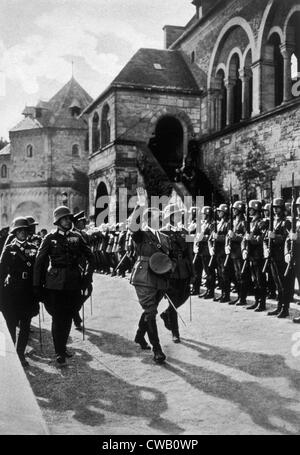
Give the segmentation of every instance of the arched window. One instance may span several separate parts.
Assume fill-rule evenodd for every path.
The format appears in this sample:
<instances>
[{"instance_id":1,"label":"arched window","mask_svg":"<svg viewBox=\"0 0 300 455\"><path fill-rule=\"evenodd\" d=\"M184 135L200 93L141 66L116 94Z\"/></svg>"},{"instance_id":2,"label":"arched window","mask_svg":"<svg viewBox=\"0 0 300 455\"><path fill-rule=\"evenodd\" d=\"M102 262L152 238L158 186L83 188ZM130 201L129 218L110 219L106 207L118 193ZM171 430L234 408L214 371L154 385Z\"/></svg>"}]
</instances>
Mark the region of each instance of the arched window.
<instances>
[{"instance_id":1,"label":"arched window","mask_svg":"<svg viewBox=\"0 0 300 455\"><path fill-rule=\"evenodd\" d=\"M99 116L97 112L96 112L93 117L92 126L92 152L94 152L98 150L100 146L100 134L99 127L100 129L99 120Z\"/></svg>"},{"instance_id":2,"label":"arched window","mask_svg":"<svg viewBox=\"0 0 300 455\"><path fill-rule=\"evenodd\" d=\"M7 178L7 167L4 163L1 168L1 178Z\"/></svg>"},{"instance_id":3,"label":"arched window","mask_svg":"<svg viewBox=\"0 0 300 455\"><path fill-rule=\"evenodd\" d=\"M28 158L32 158L33 156L33 147L30 143L28 146L27 144L26 151L26 155Z\"/></svg>"},{"instance_id":4,"label":"arched window","mask_svg":"<svg viewBox=\"0 0 300 455\"><path fill-rule=\"evenodd\" d=\"M219 95L218 100L216 112L215 127L218 130L224 129L226 125L227 113L227 93L224 82L225 76L224 72L221 68L217 73L216 77L216 81L217 87L219 91Z\"/></svg>"},{"instance_id":5,"label":"arched window","mask_svg":"<svg viewBox=\"0 0 300 455\"><path fill-rule=\"evenodd\" d=\"M79 146L78 144L74 144L72 147L72 156L75 157L79 157Z\"/></svg>"},{"instance_id":6,"label":"arched window","mask_svg":"<svg viewBox=\"0 0 300 455\"><path fill-rule=\"evenodd\" d=\"M292 80L297 80L298 74L298 60L295 54L296 53L293 53L291 59L291 72Z\"/></svg>"},{"instance_id":7,"label":"arched window","mask_svg":"<svg viewBox=\"0 0 300 455\"><path fill-rule=\"evenodd\" d=\"M106 104L103 108L102 112L101 129L101 147L105 147L110 141L110 114L110 109L108 105Z\"/></svg>"},{"instance_id":8,"label":"arched window","mask_svg":"<svg viewBox=\"0 0 300 455\"><path fill-rule=\"evenodd\" d=\"M191 63L194 63L195 61L195 51L192 51L191 56Z\"/></svg>"}]
</instances>

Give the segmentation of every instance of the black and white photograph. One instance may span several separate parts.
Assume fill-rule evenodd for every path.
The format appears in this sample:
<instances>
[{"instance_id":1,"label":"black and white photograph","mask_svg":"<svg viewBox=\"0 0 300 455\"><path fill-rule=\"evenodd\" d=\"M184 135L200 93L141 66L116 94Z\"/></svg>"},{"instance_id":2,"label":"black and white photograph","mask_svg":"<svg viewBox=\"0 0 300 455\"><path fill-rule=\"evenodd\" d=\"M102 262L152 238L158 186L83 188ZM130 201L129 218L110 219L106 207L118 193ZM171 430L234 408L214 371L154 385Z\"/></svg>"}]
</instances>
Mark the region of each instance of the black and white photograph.
<instances>
[{"instance_id":1,"label":"black and white photograph","mask_svg":"<svg viewBox=\"0 0 300 455\"><path fill-rule=\"evenodd\" d=\"M84 0L0 0L0 436L94 436L97 448L85 451L134 453L183 451L200 452L200 436L275 436L300 434L300 0Z\"/></svg>"}]
</instances>

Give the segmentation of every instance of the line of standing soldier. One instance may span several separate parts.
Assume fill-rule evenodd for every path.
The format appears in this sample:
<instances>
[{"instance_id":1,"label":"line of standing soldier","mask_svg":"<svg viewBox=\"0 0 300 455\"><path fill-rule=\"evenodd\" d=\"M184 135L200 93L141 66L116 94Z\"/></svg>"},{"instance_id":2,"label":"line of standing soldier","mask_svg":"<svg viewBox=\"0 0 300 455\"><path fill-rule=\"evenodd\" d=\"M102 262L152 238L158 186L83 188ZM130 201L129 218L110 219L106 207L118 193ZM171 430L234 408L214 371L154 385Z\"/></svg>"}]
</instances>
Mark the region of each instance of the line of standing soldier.
<instances>
[{"instance_id":1,"label":"line of standing soldier","mask_svg":"<svg viewBox=\"0 0 300 455\"><path fill-rule=\"evenodd\" d=\"M280 318L286 318L289 314L289 307L294 294L295 276L299 279L300 228L299 230L300 198L294 203L293 217L288 216L286 212L287 207L282 198L275 198L271 204L266 204L263 208L261 202L257 200L252 200L246 205L241 201L237 201L230 207L226 204L222 204L216 209L206 206L201 209L204 219L200 232L195 237L196 254L198 263L200 257L206 277L206 291L198 297L242 306L247 305L247 296L254 292L255 302L246 308L258 312L265 311L267 297L276 297L276 289L278 303L276 309L267 313L271 316L275 315ZM236 290L239 297L235 300L231 300L230 293L232 283ZM215 297L216 276L221 290L221 297ZM294 318L294 322L299 322L298 318ZM295 226L292 230L292 220Z\"/></svg>"},{"instance_id":2,"label":"line of standing soldier","mask_svg":"<svg viewBox=\"0 0 300 455\"><path fill-rule=\"evenodd\" d=\"M71 355L67 350L67 343L73 319L92 290L92 276L94 268L94 257L81 231L73 229L73 224L78 222L67 207L63 206L54 210L53 217L53 223L57 228L43 238L39 246L32 242L37 240L36 235L31 231L36 224L31 217L18 217L12 223L10 235L7 240L0 259L0 276L1 308L13 341L16 342L16 331L18 324L20 329L16 347L18 354L23 366L28 366L25 356L25 350L28 340L31 318L39 313L39 302L43 302L47 311L52 317L52 334L57 363L62 366ZM79 219L83 218L81 213Z\"/></svg>"}]
</instances>

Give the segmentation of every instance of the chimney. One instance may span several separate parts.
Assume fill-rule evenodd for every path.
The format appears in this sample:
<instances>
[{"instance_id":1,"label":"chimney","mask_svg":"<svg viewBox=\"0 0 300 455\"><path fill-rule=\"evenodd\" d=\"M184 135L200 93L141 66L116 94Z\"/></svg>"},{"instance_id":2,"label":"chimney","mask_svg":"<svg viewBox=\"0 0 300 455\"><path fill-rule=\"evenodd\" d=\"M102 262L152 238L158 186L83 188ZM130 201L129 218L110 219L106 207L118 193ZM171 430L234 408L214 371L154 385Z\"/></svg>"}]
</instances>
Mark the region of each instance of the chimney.
<instances>
[{"instance_id":1,"label":"chimney","mask_svg":"<svg viewBox=\"0 0 300 455\"><path fill-rule=\"evenodd\" d=\"M194 0L191 2L194 6L195 4L196 10L196 15L197 19L201 19L203 14L202 7L202 0Z\"/></svg>"}]
</instances>

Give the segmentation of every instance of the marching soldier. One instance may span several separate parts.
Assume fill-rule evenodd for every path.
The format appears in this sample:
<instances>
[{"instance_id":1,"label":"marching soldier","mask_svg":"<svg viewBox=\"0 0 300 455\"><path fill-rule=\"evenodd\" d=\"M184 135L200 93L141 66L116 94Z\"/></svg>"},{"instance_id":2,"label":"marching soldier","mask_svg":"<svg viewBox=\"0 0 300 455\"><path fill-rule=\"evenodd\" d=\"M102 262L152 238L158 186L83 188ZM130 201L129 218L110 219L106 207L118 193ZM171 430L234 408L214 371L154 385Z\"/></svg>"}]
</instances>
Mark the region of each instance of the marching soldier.
<instances>
[{"instance_id":1,"label":"marching soldier","mask_svg":"<svg viewBox=\"0 0 300 455\"><path fill-rule=\"evenodd\" d=\"M257 312L265 311L266 307L266 282L265 273L263 273L263 268L264 264L263 257L264 224L261 217L262 203L257 200L250 200L248 206L249 214L251 219L250 226L250 233L246 233L242 246L243 255L250 267L251 278L254 286L254 290L255 302L251 305L247 307L247 310L254 310Z\"/></svg>"},{"instance_id":2,"label":"marching soldier","mask_svg":"<svg viewBox=\"0 0 300 455\"><path fill-rule=\"evenodd\" d=\"M134 342L139 343L142 349L150 349L145 339L146 332L152 346L154 355L154 361L159 364L163 363L166 357L162 350L159 340L156 321L157 309L160 302L168 288L168 280L163 272L168 272L171 266L171 262L168 256L169 252L169 240L165 235L157 230L151 228L149 220L151 216L154 223L158 224L160 213L158 209L148 209L144 212L144 216L148 216L148 220L142 230L140 226L134 226L134 218L137 211L141 209L143 204L140 199L140 203L136 208L131 217L129 228L132 232L132 238L134 242L137 259L133 269L130 281L135 288L139 302L143 309ZM157 253L159 253L158 264L157 261Z\"/></svg>"},{"instance_id":3,"label":"marching soldier","mask_svg":"<svg viewBox=\"0 0 300 455\"><path fill-rule=\"evenodd\" d=\"M176 205L165 207L164 221L169 218L170 222L166 229L161 232L165 233L169 238L170 242L170 256L175 266L169 280L169 286L166 293L170 299L174 306L174 308L170 303L168 307L160 316L163 320L166 328L172 332L172 339L174 343L179 343L180 339L178 323L178 318L176 309L185 303L190 294L190 288L191 280L194 276L192 243L186 241L186 236L188 235L188 231L184 228L176 228L175 217L178 213L180 219L182 214L180 210L176 210Z\"/></svg>"},{"instance_id":4,"label":"marching soldier","mask_svg":"<svg viewBox=\"0 0 300 455\"><path fill-rule=\"evenodd\" d=\"M67 342L71 328L74 311L79 308L82 302L82 295L85 295L92 282L92 277L94 266L94 259L90 249L79 233L72 231L72 226L73 216L68 207L62 206L55 209L53 213L53 223L57 228L45 237L38 252L34 269L34 287L36 296L41 297L44 301L46 309L52 317L52 334L58 365L64 365L67 357L71 356L67 350ZM83 256L87 260L88 266L85 274L83 274L80 265Z\"/></svg>"},{"instance_id":5,"label":"marching soldier","mask_svg":"<svg viewBox=\"0 0 300 455\"><path fill-rule=\"evenodd\" d=\"M230 281L226 272L224 265L226 256L225 251L225 241L230 225L228 215L229 217L229 209L227 204L221 204L217 209L219 220L217 227L217 232L212 232L210 240L210 246L214 251L217 267L218 280L221 291L221 297L213 299L216 301L219 301L223 303L230 302ZM214 241L214 246L212 246L212 241Z\"/></svg>"},{"instance_id":6,"label":"marching soldier","mask_svg":"<svg viewBox=\"0 0 300 455\"><path fill-rule=\"evenodd\" d=\"M25 351L29 336L31 319L39 313L39 306L34 296L33 289L33 268L37 251L37 247L28 241L30 230L30 226L26 218L18 217L13 222L11 228L11 234L15 236L12 241L3 250L0 261L0 277L1 303L2 311L12 338L13 342L16 343L16 329L19 325L19 334L16 346L17 353L22 364L25 367L29 365L25 358Z\"/></svg>"},{"instance_id":7,"label":"marching soldier","mask_svg":"<svg viewBox=\"0 0 300 455\"><path fill-rule=\"evenodd\" d=\"M286 267L285 266L284 249L286 238L288 237L291 226L290 221L285 219L285 205L282 198L276 198L273 202L273 208L275 216L273 231L269 230L267 240L270 240L270 265L273 278L275 282L278 295L278 302L277 307L275 310L268 312L269 316L275 315L279 318L286 318L289 314L289 305L290 301L289 282L284 276Z\"/></svg>"},{"instance_id":8,"label":"marching soldier","mask_svg":"<svg viewBox=\"0 0 300 455\"><path fill-rule=\"evenodd\" d=\"M214 296L215 283L216 279L215 270L213 267L209 267L210 257L208 245L208 241L213 231L213 225L214 221L213 216L213 208L209 206L205 206L201 208L201 213L204 218L201 227L201 232L196 235L196 241L198 245L198 251L197 253L200 258L202 262L202 268L206 275L206 282L205 284L206 290L203 294L199 295L199 298L212 299Z\"/></svg>"},{"instance_id":9,"label":"marching soldier","mask_svg":"<svg viewBox=\"0 0 300 455\"><path fill-rule=\"evenodd\" d=\"M227 236L230 243L230 250L229 255L234 267L235 281L238 295L238 299L234 301L230 302L230 304L236 304L237 306L241 306L246 305L247 290L247 285L246 274L242 274L242 269L243 263L241 246L243 238L246 233L245 210L245 204L241 201L235 201L232 208L233 212L233 225L228 232Z\"/></svg>"}]
</instances>

